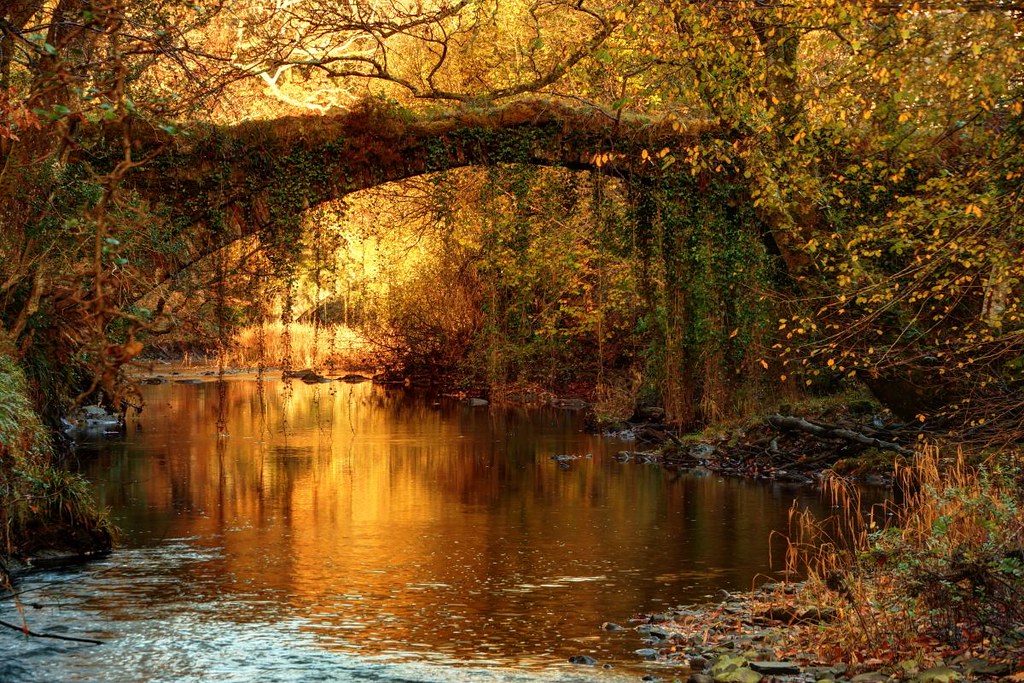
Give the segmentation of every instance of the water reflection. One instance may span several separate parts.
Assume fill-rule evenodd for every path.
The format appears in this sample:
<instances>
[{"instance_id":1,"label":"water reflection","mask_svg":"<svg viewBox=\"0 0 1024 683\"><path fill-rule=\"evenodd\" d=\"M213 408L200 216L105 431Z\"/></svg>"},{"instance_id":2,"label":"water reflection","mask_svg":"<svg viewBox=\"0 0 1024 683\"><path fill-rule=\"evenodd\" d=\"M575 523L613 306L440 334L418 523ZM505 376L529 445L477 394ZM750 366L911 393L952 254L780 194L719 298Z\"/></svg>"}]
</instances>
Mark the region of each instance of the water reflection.
<instances>
[{"instance_id":1,"label":"water reflection","mask_svg":"<svg viewBox=\"0 0 1024 683\"><path fill-rule=\"evenodd\" d=\"M697 600L720 589L745 589L767 566L769 532L784 527L794 491L736 481L674 475L654 466L617 463L610 455L629 446L582 434L575 415L561 411L477 407L363 385L312 385L232 381L222 384L148 386L146 411L121 442L106 444L86 468L123 530L128 549L82 570L70 601L129 655L101 663L55 656L46 662L70 681L78 670L85 681L102 670L106 680L146 680L163 671L201 678L230 673L230 663L215 663L196 634L207 634L227 660L239 660L242 671L274 672L280 660L252 649L250 640L270 639L304 652L303 672L315 671L321 658L368 674L380 660L459 668L469 678L517 670L605 680L646 666L631 653L639 644L636 633L606 634L597 629L604 620L625 623L635 610ZM615 665L615 671L575 671L564 660L584 652ZM550 457L561 454L590 455L561 470ZM182 643L172 648L167 629L184 633ZM434 673L420 670L409 680L429 680Z\"/></svg>"}]
</instances>

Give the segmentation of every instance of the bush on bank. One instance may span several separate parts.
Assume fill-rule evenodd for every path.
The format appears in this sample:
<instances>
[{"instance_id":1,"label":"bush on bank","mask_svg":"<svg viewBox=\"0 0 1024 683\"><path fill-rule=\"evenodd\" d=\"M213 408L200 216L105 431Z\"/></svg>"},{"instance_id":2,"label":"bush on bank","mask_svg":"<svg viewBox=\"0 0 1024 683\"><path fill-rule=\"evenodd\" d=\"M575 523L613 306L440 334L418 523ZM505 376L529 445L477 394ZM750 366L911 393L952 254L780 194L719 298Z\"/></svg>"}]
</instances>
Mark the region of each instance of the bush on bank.
<instances>
[{"instance_id":1,"label":"bush on bank","mask_svg":"<svg viewBox=\"0 0 1024 683\"><path fill-rule=\"evenodd\" d=\"M1006 456L972 465L961 455L944 464L936 448L927 448L906 465L898 467L896 493L902 500L874 510L864 509L855 489L839 478L829 481L837 513L831 521L818 521L805 514L796 517L787 560L789 568L806 573L805 597L834 610L838 620L807 632L823 659L895 664L953 653L962 656L1001 648L1024 655L1024 493L1017 459Z\"/></svg>"}]
</instances>

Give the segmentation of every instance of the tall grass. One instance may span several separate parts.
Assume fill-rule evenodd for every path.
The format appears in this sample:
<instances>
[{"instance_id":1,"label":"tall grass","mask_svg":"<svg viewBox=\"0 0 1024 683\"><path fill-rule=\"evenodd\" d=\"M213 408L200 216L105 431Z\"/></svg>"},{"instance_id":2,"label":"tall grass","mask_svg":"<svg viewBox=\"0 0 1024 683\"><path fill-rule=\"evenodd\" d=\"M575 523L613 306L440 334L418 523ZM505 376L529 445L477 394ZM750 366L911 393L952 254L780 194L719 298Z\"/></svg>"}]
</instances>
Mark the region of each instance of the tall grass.
<instances>
[{"instance_id":1,"label":"tall grass","mask_svg":"<svg viewBox=\"0 0 1024 683\"><path fill-rule=\"evenodd\" d=\"M224 349L223 359L226 364L240 367L282 367L327 369L333 371L369 369L373 367L369 345L361 335L351 328L343 325L320 326L306 323L293 323L286 325L280 322L244 327Z\"/></svg>"},{"instance_id":2,"label":"tall grass","mask_svg":"<svg viewBox=\"0 0 1024 683\"><path fill-rule=\"evenodd\" d=\"M839 477L828 477L826 484L837 513L828 520L817 520L808 513L794 512L785 562L787 571L807 577L804 591L822 606L833 606L839 619L814 633L822 659L901 661L919 656L924 640L962 646L1024 627L1024 500L1017 465L968 465L962 455L943 468L936 448L930 447L897 469L897 489L903 500L866 510L856 489ZM1000 462L1015 463L1014 458L1004 457Z\"/></svg>"}]
</instances>

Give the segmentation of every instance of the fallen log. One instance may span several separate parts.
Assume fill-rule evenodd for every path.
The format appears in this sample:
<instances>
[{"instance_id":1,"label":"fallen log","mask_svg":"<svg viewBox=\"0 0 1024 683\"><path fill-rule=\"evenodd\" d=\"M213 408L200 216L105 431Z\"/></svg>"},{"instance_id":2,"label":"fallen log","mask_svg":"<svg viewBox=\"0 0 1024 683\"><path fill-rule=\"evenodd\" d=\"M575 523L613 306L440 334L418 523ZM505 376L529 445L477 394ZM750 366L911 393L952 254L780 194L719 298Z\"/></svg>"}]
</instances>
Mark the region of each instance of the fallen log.
<instances>
[{"instance_id":1,"label":"fallen log","mask_svg":"<svg viewBox=\"0 0 1024 683\"><path fill-rule=\"evenodd\" d=\"M902 455L914 455L912 450L893 442L875 438L853 430L841 427L821 425L799 417L792 416L772 415L767 420L768 424L777 430L788 431L795 430L805 432L824 439L838 439L856 443L888 451L893 451Z\"/></svg>"}]
</instances>

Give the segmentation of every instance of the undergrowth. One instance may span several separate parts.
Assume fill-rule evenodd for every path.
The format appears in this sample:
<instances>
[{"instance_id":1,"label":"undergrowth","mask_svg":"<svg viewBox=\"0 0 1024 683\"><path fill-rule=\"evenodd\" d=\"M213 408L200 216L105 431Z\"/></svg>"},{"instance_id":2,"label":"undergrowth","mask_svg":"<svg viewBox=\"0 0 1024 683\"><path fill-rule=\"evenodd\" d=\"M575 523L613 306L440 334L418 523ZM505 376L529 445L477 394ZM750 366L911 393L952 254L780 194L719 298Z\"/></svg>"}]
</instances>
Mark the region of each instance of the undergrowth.
<instances>
[{"instance_id":1,"label":"undergrowth","mask_svg":"<svg viewBox=\"0 0 1024 683\"><path fill-rule=\"evenodd\" d=\"M48 434L27 397L25 379L16 362L8 355L0 353L0 561L0 570L10 557L26 556L42 550L57 550L78 553L109 548L112 539L113 527L94 503L87 482L79 475L66 471L54 462Z\"/></svg>"},{"instance_id":2,"label":"undergrowth","mask_svg":"<svg viewBox=\"0 0 1024 683\"><path fill-rule=\"evenodd\" d=\"M871 508L863 506L856 488L835 475L825 481L837 514L827 520L818 520L808 513L794 511L786 559L787 571L806 576L804 597L835 610L835 621L803 631L823 661L922 662L938 649L963 653L1009 633L1019 633L1024 625L1024 497L1020 485L1020 471L1015 459L1009 456L972 466L959 454L951 463L942 463L937 448L929 447L898 468L896 489L902 500Z\"/></svg>"}]
</instances>

